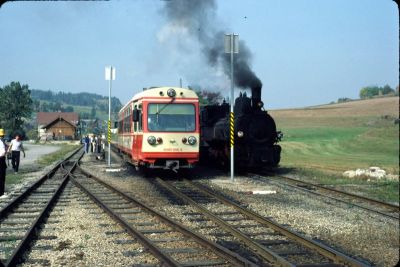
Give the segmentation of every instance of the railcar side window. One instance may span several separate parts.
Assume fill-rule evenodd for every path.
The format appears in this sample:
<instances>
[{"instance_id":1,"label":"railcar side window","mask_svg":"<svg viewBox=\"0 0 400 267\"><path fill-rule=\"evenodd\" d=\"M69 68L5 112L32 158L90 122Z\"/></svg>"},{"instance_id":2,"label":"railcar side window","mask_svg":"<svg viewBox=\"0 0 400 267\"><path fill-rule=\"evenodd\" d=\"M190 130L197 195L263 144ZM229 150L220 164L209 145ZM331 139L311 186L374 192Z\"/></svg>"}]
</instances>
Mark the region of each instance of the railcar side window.
<instances>
[{"instance_id":1,"label":"railcar side window","mask_svg":"<svg viewBox=\"0 0 400 267\"><path fill-rule=\"evenodd\" d=\"M118 122L118 133L122 133L123 131L122 127L123 125L122 120Z\"/></svg>"},{"instance_id":2,"label":"railcar side window","mask_svg":"<svg viewBox=\"0 0 400 267\"><path fill-rule=\"evenodd\" d=\"M175 132L191 132L195 130L195 106L192 104L163 103L162 103L152 103L148 105L148 115L147 120L148 126L148 130L151 131L168 132L166 131Z\"/></svg>"},{"instance_id":3,"label":"railcar side window","mask_svg":"<svg viewBox=\"0 0 400 267\"><path fill-rule=\"evenodd\" d=\"M142 127L143 120L142 119L143 115L142 117L142 112L140 112L138 124L138 128L140 128L137 130L142 131L143 128Z\"/></svg>"},{"instance_id":4,"label":"railcar side window","mask_svg":"<svg viewBox=\"0 0 400 267\"><path fill-rule=\"evenodd\" d=\"M124 112L123 127L123 132L130 132L131 124L130 113L130 109L128 109Z\"/></svg>"},{"instance_id":5,"label":"railcar side window","mask_svg":"<svg viewBox=\"0 0 400 267\"><path fill-rule=\"evenodd\" d=\"M133 131L136 132L138 131L138 122L133 122ZM134 110L137 109L137 105L135 105L134 108Z\"/></svg>"}]
</instances>

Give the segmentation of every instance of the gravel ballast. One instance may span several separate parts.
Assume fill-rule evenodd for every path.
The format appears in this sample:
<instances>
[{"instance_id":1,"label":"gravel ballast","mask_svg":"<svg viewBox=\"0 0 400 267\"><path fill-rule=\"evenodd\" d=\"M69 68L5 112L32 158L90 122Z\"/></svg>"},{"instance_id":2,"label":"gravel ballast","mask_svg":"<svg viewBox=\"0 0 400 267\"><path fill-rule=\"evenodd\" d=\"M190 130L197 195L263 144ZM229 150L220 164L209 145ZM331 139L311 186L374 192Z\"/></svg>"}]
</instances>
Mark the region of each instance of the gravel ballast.
<instances>
[{"instance_id":1,"label":"gravel ballast","mask_svg":"<svg viewBox=\"0 0 400 267\"><path fill-rule=\"evenodd\" d=\"M26 256L29 260L22 266L37 266L38 262L52 266L128 266L134 263L158 264L158 260L154 258L151 254L144 252L144 248L130 236L105 213L85 195L70 183L62 195L59 203L50 214L49 219L44 228L41 232L30 253ZM45 236L53 236L57 238L49 239Z\"/></svg>"},{"instance_id":2,"label":"gravel ballast","mask_svg":"<svg viewBox=\"0 0 400 267\"><path fill-rule=\"evenodd\" d=\"M260 181L246 177L238 176L234 183L230 182L228 176L211 170L212 175L207 175L208 170L203 170L193 172L197 175L205 178L195 180L210 186L217 191L221 191L235 199L254 211L307 236L330 246L351 256L359 257L368 263L379 266L392 266L396 264L399 258L399 226L398 221L382 217L357 208L331 201L305 193L276 182ZM194 221L186 214L197 212L188 206L168 198L166 193L159 190L149 179L135 172L131 166L122 164L117 166L123 171L115 173L105 173L105 162L98 162L97 166L88 163L87 165L83 164L84 168L125 192L141 199L163 213L174 218L192 229L198 229L201 234L214 241L221 241L220 237L214 237L213 232L213 223L206 221ZM253 195L248 192L256 190L270 192L264 195ZM117 162L118 158L114 157L113 162ZM203 227L208 224L209 228Z\"/></svg>"}]
</instances>

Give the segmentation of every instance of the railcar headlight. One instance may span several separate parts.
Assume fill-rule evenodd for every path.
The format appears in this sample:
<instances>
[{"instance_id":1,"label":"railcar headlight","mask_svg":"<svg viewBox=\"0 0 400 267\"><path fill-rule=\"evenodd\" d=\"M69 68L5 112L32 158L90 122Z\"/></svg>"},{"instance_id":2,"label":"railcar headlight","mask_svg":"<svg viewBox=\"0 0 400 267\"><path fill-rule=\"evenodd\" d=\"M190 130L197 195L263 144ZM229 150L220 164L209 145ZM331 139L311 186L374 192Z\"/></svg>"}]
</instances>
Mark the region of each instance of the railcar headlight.
<instances>
[{"instance_id":1,"label":"railcar headlight","mask_svg":"<svg viewBox=\"0 0 400 267\"><path fill-rule=\"evenodd\" d=\"M167 90L167 95L170 97L175 97L176 95L176 91L173 89L171 88Z\"/></svg>"},{"instance_id":2,"label":"railcar headlight","mask_svg":"<svg viewBox=\"0 0 400 267\"><path fill-rule=\"evenodd\" d=\"M156 138L153 136L149 136L147 139L148 143L151 145L155 145L156 143Z\"/></svg>"},{"instance_id":3,"label":"railcar headlight","mask_svg":"<svg viewBox=\"0 0 400 267\"><path fill-rule=\"evenodd\" d=\"M237 134L239 138L240 136L240 138L244 136L244 135L243 131L238 131Z\"/></svg>"},{"instance_id":4,"label":"railcar headlight","mask_svg":"<svg viewBox=\"0 0 400 267\"><path fill-rule=\"evenodd\" d=\"M191 145L197 144L196 143L197 141L195 137L194 136L190 136L188 139L188 143Z\"/></svg>"}]
</instances>

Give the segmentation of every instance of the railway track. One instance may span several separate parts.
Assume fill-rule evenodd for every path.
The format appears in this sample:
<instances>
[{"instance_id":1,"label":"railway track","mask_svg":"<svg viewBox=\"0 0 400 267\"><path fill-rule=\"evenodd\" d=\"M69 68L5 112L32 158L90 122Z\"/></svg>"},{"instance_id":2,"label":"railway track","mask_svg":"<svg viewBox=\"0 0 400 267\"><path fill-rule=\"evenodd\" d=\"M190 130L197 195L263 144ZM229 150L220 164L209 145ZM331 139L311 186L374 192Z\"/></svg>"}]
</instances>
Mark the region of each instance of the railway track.
<instances>
[{"instance_id":1,"label":"railway track","mask_svg":"<svg viewBox=\"0 0 400 267\"><path fill-rule=\"evenodd\" d=\"M188 180L178 181L167 181L157 178L157 183L168 190L176 196L195 208L198 212L191 215L198 216L198 220L211 221L215 224L215 230L217 235L222 236L230 235L252 250L257 256L263 260L262 265L299 266L329 265L330 266L366 266L365 263L350 257L323 244L305 237L283 226L276 223L270 219L263 217L245 208L204 186Z\"/></svg>"},{"instance_id":2,"label":"railway track","mask_svg":"<svg viewBox=\"0 0 400 267\"><path fill-rule=\"evenodd\" d=\"M264 176L256 174L251 174L253 178L262 179L272 179L280 182L284 181L286 185L316 195L328 198L338 202L345 203L380 215L389 218L399 220L399 206L389 203L370 198L352 193L321 185L295 179L287 176L279 175Z\"/></svg>"},{"instance_id":3,"label":"railway track","mask_svg":"<svg viewBox=\"0 0 400 267\"><path fill-rule=\"evenodd\" d=\"M55 204L59 196L65 187L68 181L68 174L75 168L78 161L82 156L81 148L78 148L66 158L58 163L55 167L30 186L22 193L14 198L0 210L0 266L14 266L19 263L23 255L29 248L32 242L37 236L38 231L43 223L45 223L48 214Z\"/></svg>"},{"instance_id":4,"label":"railway track","mask_svg":"<svg viewBox=\"0 0 400 267\"><path fill-rule=\"evenodd\" d=\"M108 184L78 167L76 171L71 175L73 183L84 192L103 209L133 237L137 240L160 261L160 265L167 266L254 266L254 264L229 250L215 243L208 240L199 234L172 220L154 209Z\"/></svg>"}]
</instances>

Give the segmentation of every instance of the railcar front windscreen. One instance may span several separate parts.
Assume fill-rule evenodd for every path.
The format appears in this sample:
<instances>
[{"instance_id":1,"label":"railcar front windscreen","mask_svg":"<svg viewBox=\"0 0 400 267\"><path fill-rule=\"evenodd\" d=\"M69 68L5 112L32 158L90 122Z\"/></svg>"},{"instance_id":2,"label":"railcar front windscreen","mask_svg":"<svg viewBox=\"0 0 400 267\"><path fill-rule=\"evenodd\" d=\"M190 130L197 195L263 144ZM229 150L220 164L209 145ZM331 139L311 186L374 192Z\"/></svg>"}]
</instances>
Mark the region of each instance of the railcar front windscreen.
<instances>
[{"instance_id":1,"label":"railcar front windscreen","mask_svg":"<svg viewBox=\"0 0 400 267\"><path fill-rule=\"evenodd\" d=\"M195 106L192 104L163 103L152 103L148 105L148 115L147 122L149 131L164 132L192 132L196 130L195 121L196 123L195 114Z\"/></svg>"}]
</instances>

